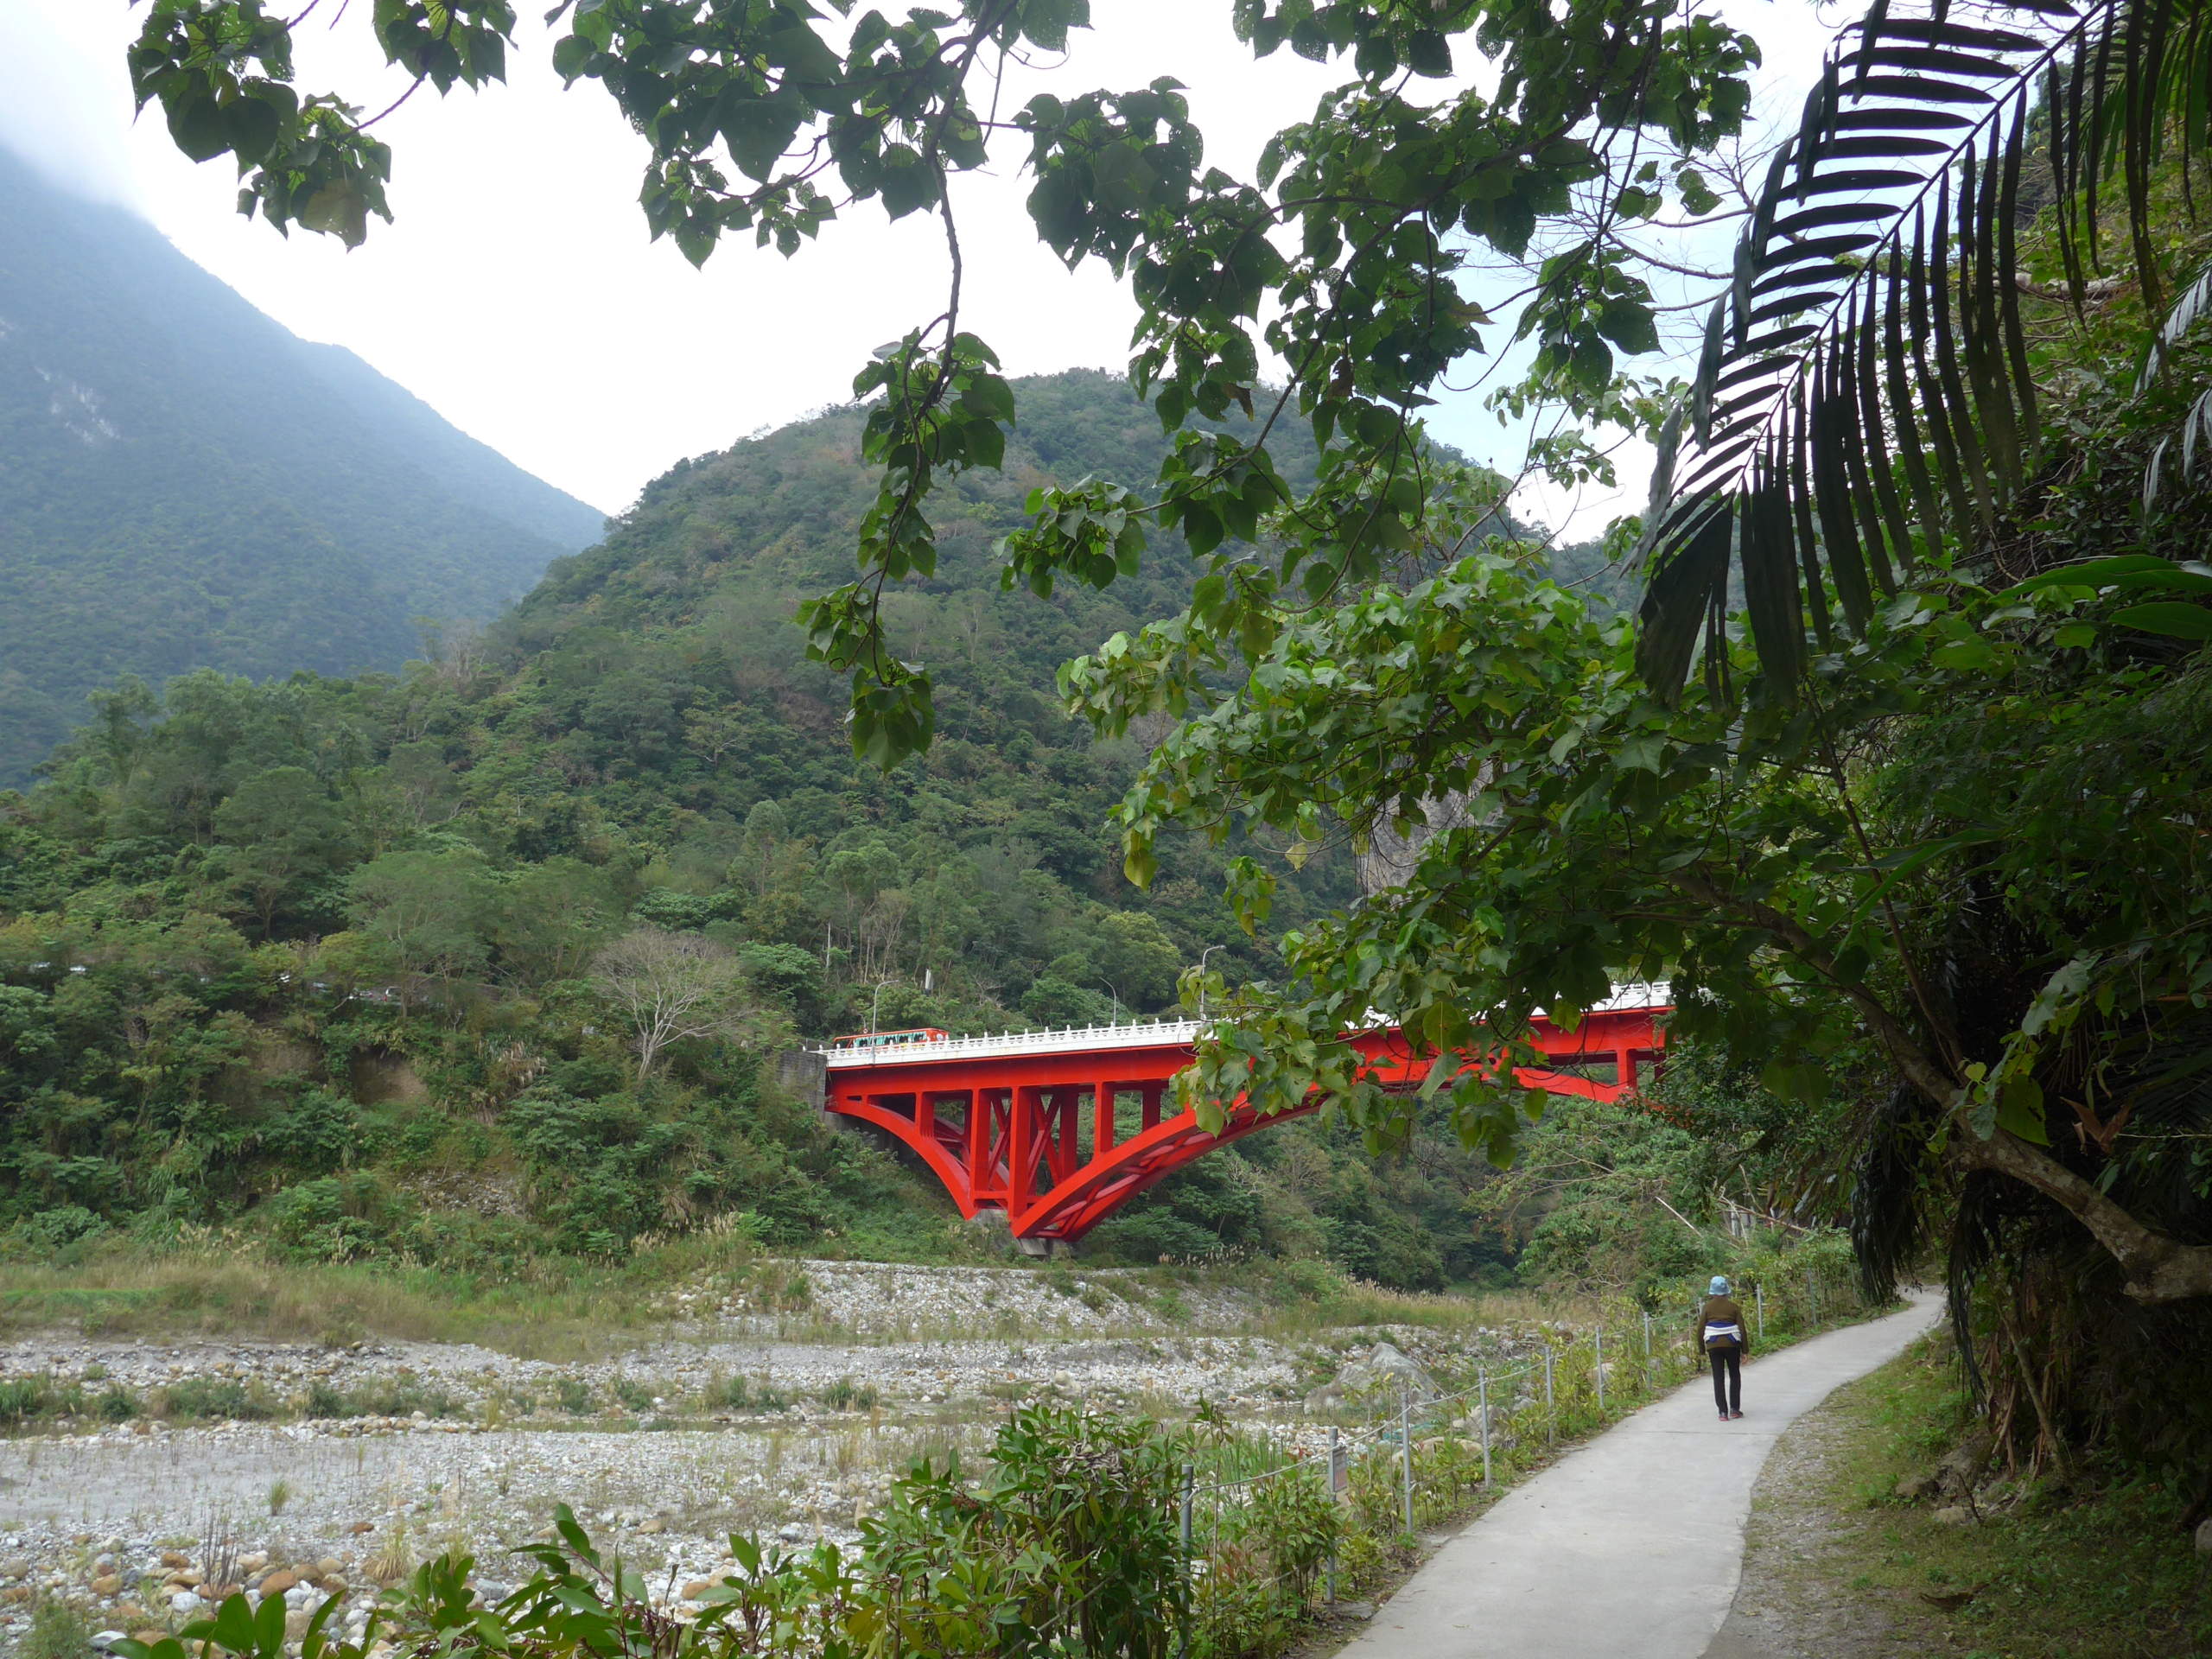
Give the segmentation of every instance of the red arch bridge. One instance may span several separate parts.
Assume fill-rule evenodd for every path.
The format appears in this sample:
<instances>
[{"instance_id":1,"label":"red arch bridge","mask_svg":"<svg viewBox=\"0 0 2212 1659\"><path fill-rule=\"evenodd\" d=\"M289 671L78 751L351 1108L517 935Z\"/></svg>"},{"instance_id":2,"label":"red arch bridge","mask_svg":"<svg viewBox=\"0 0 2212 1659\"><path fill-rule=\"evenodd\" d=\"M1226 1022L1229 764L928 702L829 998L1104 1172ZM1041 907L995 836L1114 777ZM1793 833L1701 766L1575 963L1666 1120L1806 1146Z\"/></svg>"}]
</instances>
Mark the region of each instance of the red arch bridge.
<instances>
[{"instance_id":1,"label":"red arch bridge","mask_svg":"<svg viewBox=\"0 0 2212 1659\"><path fill-rule=\"evenodd\" d=\"M1015 1237L1037 1254L1054 1240L1072 1243L1122 1204L1205 1153L1270 1125L1318 1110L1320 1102L1263 1118L1239 1099L1217 1131L1202 1128L1194 1111L1165 1114L1168 1080L1194 1058L1195 1021L1159 1022L987 1037L942 1038L824 1052L826 1109L883 1129L912 1150L940 1179L965 1217L1003 1208ZM1570 1032L1539 1017L1530 1036L1546 1065L1516 1070L1521 1085L1606 1102L1618 1099L1657 1065L1665 1040L1659 1016L1672 1010L1665 985L1622 986ZM1366 1034L1357 1040L1386 1086L1417 1088L1434 1062L1414 1055L1395 1027Z\"/></svg>"}]
</instances>

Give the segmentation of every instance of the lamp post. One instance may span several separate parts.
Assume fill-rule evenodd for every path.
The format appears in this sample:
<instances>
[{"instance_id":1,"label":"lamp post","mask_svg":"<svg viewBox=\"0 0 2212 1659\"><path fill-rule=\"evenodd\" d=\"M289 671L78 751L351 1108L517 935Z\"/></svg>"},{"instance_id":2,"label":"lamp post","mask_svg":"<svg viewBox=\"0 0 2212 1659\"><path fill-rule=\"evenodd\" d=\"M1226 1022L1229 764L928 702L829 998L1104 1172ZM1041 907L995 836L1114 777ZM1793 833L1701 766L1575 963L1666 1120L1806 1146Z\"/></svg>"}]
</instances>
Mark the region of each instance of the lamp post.
<instances>
[{"instance_id":1,"label":"lamp post","mask_svg":"<svg viewBox=\"0 0 2212 1659\"><path fill-rule=\"evenodd\" d=\"M881 989L894 981L888 978L876 982L872 997L868 1031L871 1035L876 1034L878 1027L877 1020Z\"/></svg>"},{"instance_id":2,"label":"lamp post","mask_svg":"<svg viewBox=\"0 0 2212 1659\"><path fill-rule=\"evenodd\" d=\"M1200 1022L1205 1021L1206 1000L1205 964L1211 953L1223 947L1219 943L1206 946L1202 951L1198 966L1200 977L1198 1017Z\"/></svg>"}]
</instances>

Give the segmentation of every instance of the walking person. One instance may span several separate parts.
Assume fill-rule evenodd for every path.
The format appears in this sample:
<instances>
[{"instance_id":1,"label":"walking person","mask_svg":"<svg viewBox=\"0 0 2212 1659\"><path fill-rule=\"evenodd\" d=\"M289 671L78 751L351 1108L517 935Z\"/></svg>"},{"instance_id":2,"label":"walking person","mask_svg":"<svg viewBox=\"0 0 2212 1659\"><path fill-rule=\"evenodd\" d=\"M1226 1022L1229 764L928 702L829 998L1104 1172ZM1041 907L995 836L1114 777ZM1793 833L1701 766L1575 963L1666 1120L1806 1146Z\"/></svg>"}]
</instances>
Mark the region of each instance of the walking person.
<instances>
[{"instance_id":1,"label":"walking person","mask_svg":"<svg viewBox=\"0 0 2212 1659\"><path fill-rule=\"evenodd\" d=\"M1694 1326L1695 1339L1709 1360L1719 1419L1724 1422L1742 1417L1740 1363L1748 1354L1748 1338L1743 1312L1732 1297L1730 1282L1725 1275L1714 1275L1709 1282L1709 1293L1701 1303Z\"/></svg>"}]
</instances>

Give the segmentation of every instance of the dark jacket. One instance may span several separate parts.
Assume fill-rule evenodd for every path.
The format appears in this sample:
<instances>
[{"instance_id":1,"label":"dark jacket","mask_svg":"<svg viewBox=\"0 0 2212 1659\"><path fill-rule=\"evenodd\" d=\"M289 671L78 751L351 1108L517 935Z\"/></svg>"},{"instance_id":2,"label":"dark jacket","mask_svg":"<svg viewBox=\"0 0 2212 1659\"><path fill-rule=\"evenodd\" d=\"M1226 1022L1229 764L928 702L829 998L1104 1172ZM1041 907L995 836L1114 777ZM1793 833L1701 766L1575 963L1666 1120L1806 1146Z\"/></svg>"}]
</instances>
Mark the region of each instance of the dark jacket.
<instances>
[{"instance_id":1,"label":"dark jacket","mask_svg":"<svg viewBox=\"0 0 2212 1659\"><path fill-rule=\"evenodd\" d=\"M1742 1334L1741 1339L1735 1346L1739 1352L1748 1355L1750 1327L1740 1307L1730 1296L1719 1295L1705 1298L1693 1325L1693 1343L1700 1351L1707 1351L1705 1328L1707 1324L1734 1324Z\"/></svg>"}]
</instances>

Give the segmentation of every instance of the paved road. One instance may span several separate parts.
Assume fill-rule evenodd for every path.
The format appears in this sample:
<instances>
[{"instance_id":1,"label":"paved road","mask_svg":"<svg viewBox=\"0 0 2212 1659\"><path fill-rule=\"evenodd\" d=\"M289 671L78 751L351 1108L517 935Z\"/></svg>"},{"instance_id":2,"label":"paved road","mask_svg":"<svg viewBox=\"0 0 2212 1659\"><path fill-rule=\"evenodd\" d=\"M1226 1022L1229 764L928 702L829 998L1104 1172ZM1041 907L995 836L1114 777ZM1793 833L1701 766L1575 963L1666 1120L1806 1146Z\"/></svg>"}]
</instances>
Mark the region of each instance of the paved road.
<instances>
[{"instance_id":1,"label":"paved road","mask_svg":"<svg viewBox=\"0 0 2212 1659\"><path fill-rule=\"evenodd\" d=\"M1339 1659L1700 1659L1721 1628L1738 1588L1752 1486L1774 1443L1789 1425L1836 1389L1885 1363L1936 1320L1941 1303L1934 1295L1917 1296L1906 1312L1826 1335L1757 1359L1744 1369L1745 1417L1720 1423L1703 1378L1649 1407L1510 1493L1436 1554L1390 1601Z\"/></svg>"}]
</instances>

